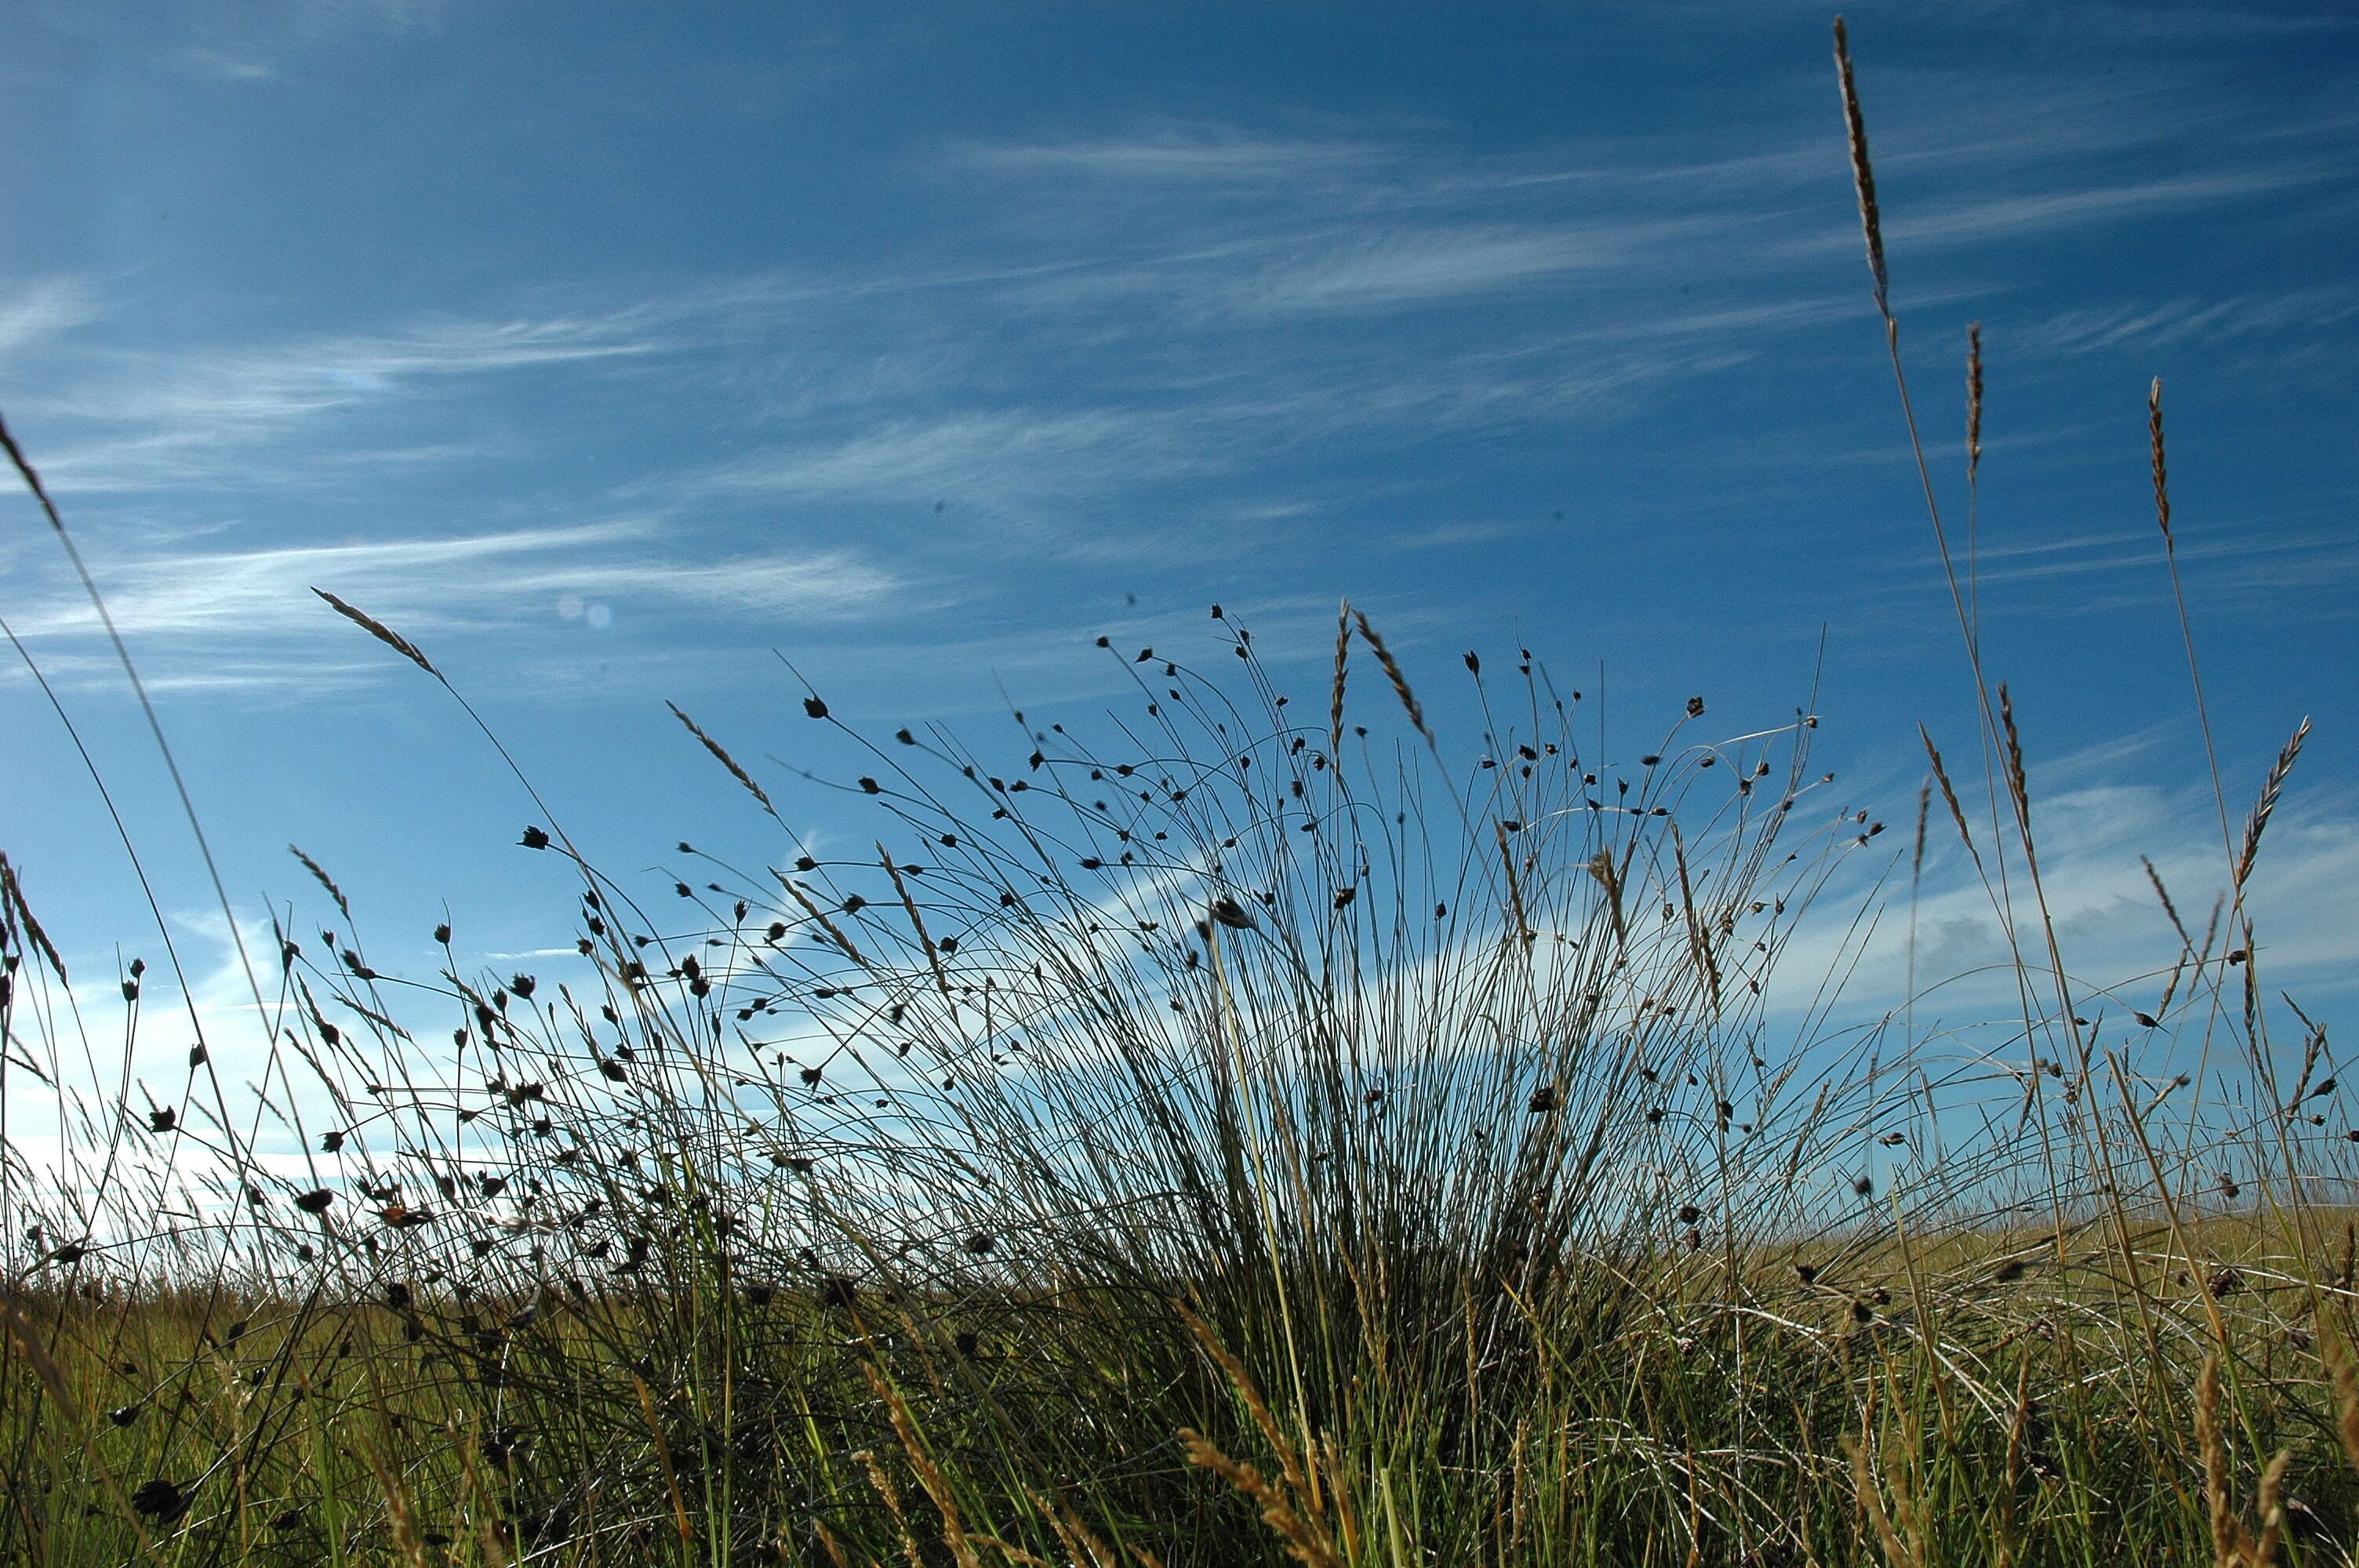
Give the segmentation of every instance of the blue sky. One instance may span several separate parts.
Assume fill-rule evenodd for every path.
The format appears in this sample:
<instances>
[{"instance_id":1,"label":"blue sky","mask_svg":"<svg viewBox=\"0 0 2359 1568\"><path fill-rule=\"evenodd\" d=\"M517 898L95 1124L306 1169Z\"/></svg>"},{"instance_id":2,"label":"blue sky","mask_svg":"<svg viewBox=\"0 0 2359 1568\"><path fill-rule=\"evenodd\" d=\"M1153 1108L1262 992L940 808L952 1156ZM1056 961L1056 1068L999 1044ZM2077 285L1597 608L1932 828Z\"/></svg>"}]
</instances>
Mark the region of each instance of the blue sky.
<instances>
[{"instance_id":1,"label":"blue sky","mask_svg":"<svg viewBox=\"0 0 2359 1568\"><path fill-rule=\"evenodd\" d=\"M1337 597L1349 594L1404 652L1446 738L1471 730L1457 656L1527 647L1608 699L1637 751L1697 692L1735 734L1814 701L1848 790L1891 817L1914 809L1918 721L1970 752L1971 696L1871 306L1821 9L1779 4L1526 5L466 5L421 0L25 0L0 67L0 409L49 481L157 697L242 914L321 900L283 846L298 841L343 882L387 964L416 957L447 901L472 957L569 946L570 888L512 843L535 811L440 693L307 591L327 588L408 633L478 703L586 849L626 878L686 836L755 860L781 848L663 709L675 699L772 783L788 821L821 838L865 829L787 767L853 771L802 718L795 670L875 733L929 719L1016 741L1001 714L1087 715L1127 687L1095 636L1211 661L1212 601L1251 624L1281 679L1318 691ZM2147 481L2146 386L2165 379L2180 558L2234 815L2299 717L2318 725L2272 837L2279 979L2334 997L2359 957L2359 803L2351 789L2359 460L2359 22L2344 5L1961 5L1851 10L1908 361L1942 501L1962 519L1963 337L1983 322L1989 375L1979 518L1988 663L2017 692L2070 918L2150 938L2136 855L2212 875L2218 835ZM68 704L190 935L221 933L152 753L57 547L23 498L0 504L0 609ZM51 929L88 964L153 947L128 871L56 719L16 664L0 676L0 824Z\"/></svg>"}]
</instances>

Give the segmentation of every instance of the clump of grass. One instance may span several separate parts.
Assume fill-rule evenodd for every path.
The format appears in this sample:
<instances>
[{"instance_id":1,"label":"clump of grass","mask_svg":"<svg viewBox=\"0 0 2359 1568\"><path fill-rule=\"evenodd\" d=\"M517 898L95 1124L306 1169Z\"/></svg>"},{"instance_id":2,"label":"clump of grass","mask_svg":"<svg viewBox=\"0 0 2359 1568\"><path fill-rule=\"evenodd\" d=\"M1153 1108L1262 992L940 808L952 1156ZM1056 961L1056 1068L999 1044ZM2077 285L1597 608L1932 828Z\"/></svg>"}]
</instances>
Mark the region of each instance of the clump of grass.
<instances>
[{"instance_id":1,"label":"clump of grass","mask_svg":"<svg viewBox=\"0 0 2359 1568\"><path fill-rule=\"evenodd\" d=\"M1811 715L1729 745L1692 741L1696 702L1635 770L1604 768L1576 737L1581 706L1527 655L1506 694L1470 670L1493 726L1463 768L1447 768L1397 660L1389 710L1298 725L1245 627L1222 620L1242 683L1225 688L1172 660L1123 661L1136 686L1096 739L1027 726L1004 768L940 733L873 745L874 856L733 868L687 844L662 911L535 827L521 837L573 890L580 954L562 975L394 977L373 967L344 903L317 942L286 930L259 1116L306 1132L305 1172L188 1098L72 1096L64 1052L33 1061L92 1144L60 1193L19 1152L9 1191L17 1310L71 1402L12 1360L8 1420L48 1478L23 1472L13 1530L71 1560L135 1551L138 1530L199 1552L599 1563L746 1554L870 1561L1408 1561L1480 1542L1473 1562L1843 1559L1898 1541L1913 1562L1983 1561L1976 1541L2180 1542L2202 1515L2180 1421L2200 1349L2232 1367L2236 1427L2256 1444L2336 1428L2282 1302L2316 1291L2323 1213L2287 1183L2273 1211L2210 1209L2188 1178L2264 1130L2190 1111L2096 1041L2012 1070L2020 1115L1961 1137L1955 1112L1989 1096L1903 1039L1769 1011L1776 960L1840 874L1884 849L1810 764ZM1871 1530L1847 1499L1871 1453L1906 1496ZM10 1019L54 1017L55 975L26 964ZM1922 1152L1891 1195L1862 1175L1876 1145ZM696 742L777 816L723 740L690 724ZM2181 1014L2234 970L2201 948ZM2305 1509L2335 1507L2342 1483L2302 1478Z\"/></svg>"},{"instance_id":2,"label":"clump of grass","mask_svg":"<svg viewBox=\"0 0 2359 1568\"><path fill-rule=\"evenodd\" d=\"M2014 945L2015 1007L1993 1052L1843 998L1893 852L1810 759L1816 715L1714 741L1698 697L1626 767L1527 649L1505 680L1465 655L1480 733L1449 745L1369 616L1341 607L1324 712L1302 723L1245 624L1215 607L1216 678L1169 654L1110 653L1131 688L1096 724L1015 722L1005 749L906 728L873 741L812 690L802 712L862 749L875 851L823 859L791 838L745 744L671 711L782 838L743 867L681 842L668 889L605 874L539 800L518 848L546 857L577 954L542 974L464 972L445 925L436 973L380 968L329 861L295 852L333 906L332 925L280 927L253 1041L199 1038L181 1077L133 1079L145 966L119 976L125 1037L102 1050L14 865L1 860L0 1260L8 1271L0 1558L40 1563L1112 1564L1973 1563L2318 1561L2352 1533L2359 1406L2347 1351L2358 1230L2339 1200L2349 1148L2322 1130L2324 1033L2310 1027L2283 1092L2246 884L2303 737L2271 769L2200 938L2155 878L2179 944L2148 975L2107 988L2076 976L2046 907L2014 698L1979 664L1969 551L1954 591L1985 726L1980 838L1931 735L1909 874L1922 871L1934 786ZM1841 82L1877 305L1899 367L1864 120L1840 30ZM364 609L329 606L465 701L423 650ZM1821 974L1789 970L1810 922L1849 933ZM1346 689L1355 637L1386 677L1373 696ZM214 1074L233 1051L255 1082L234 1099ZM1979 344L1971 361L1970 466L1979 460Z\"/></svg>"}]
</instances>

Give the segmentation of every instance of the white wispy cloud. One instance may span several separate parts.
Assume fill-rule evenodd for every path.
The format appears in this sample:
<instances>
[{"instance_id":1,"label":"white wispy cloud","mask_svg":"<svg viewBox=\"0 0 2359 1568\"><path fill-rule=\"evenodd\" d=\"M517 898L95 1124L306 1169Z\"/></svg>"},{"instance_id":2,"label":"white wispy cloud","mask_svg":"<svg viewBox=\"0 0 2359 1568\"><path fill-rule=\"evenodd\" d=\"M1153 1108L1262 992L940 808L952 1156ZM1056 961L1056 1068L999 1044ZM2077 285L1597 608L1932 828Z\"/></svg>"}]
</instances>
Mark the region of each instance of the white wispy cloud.
<instances>
[{"instance_id":1,"label":"white wispy cloud","mask_svg":"<svg viewBox=\"0 0 2359 1568\"><path fill-rule=\"evenodd\" d=\"M931 420L895 420L833 443L776 450L716 469L701 482L714 491L821 496L870 495L930 501L947 492L995 495L1088 494L1130 479L1149 479L1196 465L1188 451L1184 427L1200 423L1202 416L1102 408L1072 413L1019 411L957 414Z\"/></svg>"},{"instance_id":2,"label":"white wispy cloud","mask_svg":"<svg viewBox=\"0 0 2359 1568\"><path fill-rule=\"evenodd\" d=\"M2082 354L2127 348L2153 351L2193 343L2216 343L2295 332L2310 333L2359 320L2359 287L2346 283L2330 283L2270 294L2240 294L2208 299L2191 296L2062 312L2008 330L2007 338L2025 346L2063 354Z\"/></svg>"},{"instance_id":3,"label":"white wispy cloud","mask_svg":"<svg viewBox=\"0 0 2359 1568\"><path fill-rule=\"evenodd\" d=\"M2042 872L2036 899L2017 865L2010 899L1984 885L1945 825L1936 835L1913 913L1902 877L1886 881L1880 917L1864 941L1850 923L1852 898L1837 895L1805 918L1777 962L1773 1011L1806 1011L1822 975L1847 975L1837 1016L1902 1012L1913 975L1917 1026L1941 1040L1938 1053L1993 1050L2020 1064L2026 1054L2018 974L2027 970L2033 1008L2052 1011L2056 996L2040 916L2042 900L2052 922L2079 1016L2106 1015L2111 1039L2128 1030L2132 1011L2155 1011L2183 948L2139 857L2147 857L2199 941L2216 893L2227 884L2225 856L2209 800L2191 793L2114 781L2033 795ZM2349 994L2359 952L2359 831L2344 800L2316 799L2280 806L2245 896L2272 1009L2279 989L2315 1011ZM2186 1027L2199 1040L2206 1028L2201 989L2182 974L2175 1001L2197 1011ZM2243 972L2218 967L2234 940L2215 944L2211 959L2233 999Z\"/></svg>"},{"instance_id":4,"label":"white wispy cloud","mask_svg":"<svg viewBox=\"0 0 2359 1568\"><path fill-rule=\"evenodd\" d=\"M430 378L470 375L655 351L668 345L649 330L646 311L626 309L600 318L427 321L390 333L328 335L180 353L114 353L114 372L51 395L48 406L61 414L125 422L204 420L234 426L280 421L353 404Z\"/></svg>"},{"instance_id":5,"label":"white wispy cloud","mask_svg":"<svg viewBox=\"0 0 2359 1568\"><path fill-rule=\"evenodd\" d=\"M1283 378L1252 362L1239 363L1210 385L1157 384L1069 392L1081 407L963 411L854 427L838 437L765 449L680 479L651 481L643 488L676 505L763 497L872 500L921 505L945 499L1036 528L1033 538L1075 544L1071 529L1054 525L1081 503L1145 492L1177 480L1223 475L1295 448L1391 430L1419 440L1453 430L1507 427L1588 410L1630 411L1642 390L1748 357L1752 349L1649 346L1642 350L1538 356L1520 347L1425 358L1365 377L1348 365L1293 365ZM947 525L933 546L955 549L957 528Z\"/></svg>"},{"instance_id":6,"label":"white wispy cloud","mask_svg":"<svg viewBox=\"0 0 2359 1568\"><path fill-rule=\"evenodd\" d=\"M279 74L276 65L247 53L221 49L191 46L181 52L179 61L192 73L234 81L251 81L273 79Z\"/></svg>"},{"instance_id":7,"label":"white wispy cloud","mask_svg":"<svg viewBox=\"0 0 2359 1568\"><path fill-rule=\"evenodd\" d=\"M1223 289L1232 301L1253 311L1272 313L1387 310L1446 301L1470 303L1501 291L1579 272L1619 271L1638 265L1693 225L1681 222L1646 222L1593 226L1488 226L1397 231L1386 233L1334 233L1299 247L1295 256Z\"/></svg>"},{"instance_id":8,"label":"white wispy cloud","mask_svg":"<svg viewBox=\"0 0 2359 1568\"><path fill-rule=\"evenodd\" d=\"M1001 145L969 145L952 150L952 158L970 167L1007 175L1080 178L1125 183L1297 185L1308 179L1328 181L1342 174L1359 177L1398 165L1398 153L1374 140L1294 139L1258 135L1232 125L1172 124L1132 135Z\"/></svg>"},{"instance_id":9,"label":"white wispy cloud","mask_svg":"<svg viewBox=\"0 0 2359 1568\"><path fill-rule=\"evenodd\" d=\"M2145 218L2246 203L2298 188L2341 179L2341 169L2323 165L2288 165L2073 187L2047 192L1975 201L1951 200L1939 211L1887 210L1884 220L1886 243L1895 247L1955 245L2061 228L2084 229L2091 222L2128 217Z\"/></svg>"},{"instance_id":10,"label":"white wispy cloud","mask_svg":"<svg viewBox=\"0 0 2359 1568\"><path fill-rule=\"evenodd\" d=\"M908 576L846 549L781 548L688 560L664 555L661 519L643 517L595 524L337 545L158 550L114 561L103 568L102 587L116 628L150 650L149 685L158 689L256 692L297 682L309 690L348 686L386 675L385 662L320 660L318 643L345 632L310 590L321 587L360 605L408 635L500 633L556 623L563 605L578 617L594 604L631 616L689 616L807 623L858 618L905 594ZM17 634L37 649L54 685L112 685L120 676L110 659L75 654L74 643L98 634L94 613L60 573L49 572L50 589L10 617ZM175 650L202 649L201 660Z\"/></svg>"},{"instance_id":11,"label":"white wispy cloud","mask_svg":"<svg viewBox=\"0 0 2359 1568\"><path fill-rule=\"evenodd\" d=\"M421 318L369 330L135 349L107 343L61 344L75 327L102 318L104 305L87 286L64 281L23 289L0 313L0 384L17 384L9 406L22 426L39 418L67 436L44 454L43 472L60 493L109 493L332 479L357 469L479 454L496 447L484 437L416 438L399 419L451 418L471 400L495 399L507 378L647 362L729 341L791 308L812 290L771 275L711 279L604 308L523 311L503 316Z\"/></svg>"},{"instance_id":12,"label":"white wispy cloud","mask_svg":"<svg viewBox=\"0 0 2359 1568\"><path fill-rule=\"evenodd\" d=\"M90 289L64 283L0 297L0 375L25 365L23 412L56 432L38 456L56 490L121 536L105 582L127 624L156 637L288 636L309 622L314 582L424 633L515 626L565 593L686 621L760 614L850 620L912 589L973 606L995 591L972 562L1178 561L1218 539L1319 529L1348 485L1319 471L1430 442L1436 452L1548 423L1623 429L1666 395L1792 346L1773 341L1865 316L1865 290L1832 292L1825 258L1859 242L1840 201L1839 127L1714 157L1696 135L1583 139L1470 157L1430 125L1295 119L1290 126L1160 121L1129 131L944 146L913 172L989 192L990 218L943 247L835 262L832 271L706 277L641 291L542 288L535 306L170 350L100 344L61 377L53 352L103 308ZM2075 97L2027 74L1995 103L1912 88L1886 155L1897 168L2006 172L2006 195L1962 200L1904 190L1887 212L1895 249L2034 236L2097 215L2199 216L2321 182L2329 165L2303 150L2260 161L2237 151L2142 178L2120 160L2164 145L2211 109L2158 117L2151 85ZM2113 346L2251 338L2359 318L2359 294L2328 286L2292 294L2089 308L1992 333L2074 354ZM534 504L436 528L371 516L366 542L328 546L319 506L491 466L531 464ZM2124 578L2151 563L2139 543L2094 539L2033 556L1986 555L1985 582ZM2189 531L2186 561L2267 575L2332 555L2320 538L2214 539ZM598 470L636 401L670 449ZM19 620L50 639L84 626L70 596L54 594ZM1909 295L1913 307L1997 290L1951 267ZM219 508L267 488L277 501L265 521L224 517ZM1439 546L1459 535L1403 525L1399 548ZM1784 455L1751 492L1768 495L1800 459ZM513 516L614 517L548 528ZM543 390L578 399L544 417Z\"/></svg>"},{"instance_id":13,"label":"white wispy cloud","mask_svg":"<svg viewBox=\"0 0 2359 1568\"><path fill-rule=\"evenodd\" d=\"M0 291L0 355L7 355L48 341L99 318L96 292L82 280L68 276L43 279Z\"/></svg>"},{"instance_id":14,"label":"white wispy cloud","mask_svg":"<svg viewBox=\"0 0 2359 1568\"><path fill-rule=\"evenodd\" d=\"M1468 522L1445 524L1378 536L1375 547L1390 552L1400 552L1457 547L1484 544L1528 535L1537 531L1537 524L1513 522Z\"/></svg>"}]
</instances>

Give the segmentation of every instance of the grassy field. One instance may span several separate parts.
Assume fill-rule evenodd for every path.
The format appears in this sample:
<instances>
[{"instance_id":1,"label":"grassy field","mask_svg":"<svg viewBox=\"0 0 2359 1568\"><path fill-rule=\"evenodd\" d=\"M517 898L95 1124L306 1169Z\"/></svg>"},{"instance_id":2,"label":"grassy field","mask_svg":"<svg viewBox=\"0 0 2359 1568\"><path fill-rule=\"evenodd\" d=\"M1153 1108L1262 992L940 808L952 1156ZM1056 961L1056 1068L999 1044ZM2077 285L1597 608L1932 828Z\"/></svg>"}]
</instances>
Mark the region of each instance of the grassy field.
<instances>
[{"instance_id":1,"label":"grassy field","mask_svg":"<svg viewBox=\"0 0 2359 1568\"><path fill-rule=\"evenodd\" d=\"M2177 935L2145 974L2103 985L2076 975L2043 899L2035 812L2008 693L1973 670L1984 732L1929 766L1915 820L1886 826L1846 806L1810 756L1817 716L1731 740L1698 698L1615 771L1589 707L1534 658L1464 662L1484 720L1478 746L1443 745L1381 630L1343 606L1324 689L1289 704L1245 626L1213 610L1207 665L1109 649L1135 686L1093 737L1025 724L1002 752L938 730L865 739L810 693L802 711L867 747L875 853L816 860L780 825L777 862L741 870L681 844L700 880L651 889L607 877L544 812L516 851L544 856L579 953L540 975L380 972L326 866L308 924L254 957L266 1047L237 1043L239 1088L200 1044L176 1093L130 1093L144 972L124 977L125 1036L101 1042L12 871L5 888L7 1331L0 1370L0 1561L34 1563L1232 1565L2348 1563L2359 1519L2351 1158L2318 1030L2273 988L2247 884L2300 737L2264 773L2213 889L2153 888ZM2015 954L1981 1048L1840 985L1875 906L1907 907L1930 847L1970 856ZM685 713L683 741L775 819L768 788ZM1864 129L1853 138L1879 308L1885 273ZM400 633L338 602L362 632L443 680ZM1837 957L1792 972L1805 938L1832 931ZM2170 549L2158 402L2149 438Z\"/></svg>"}]
</instances>

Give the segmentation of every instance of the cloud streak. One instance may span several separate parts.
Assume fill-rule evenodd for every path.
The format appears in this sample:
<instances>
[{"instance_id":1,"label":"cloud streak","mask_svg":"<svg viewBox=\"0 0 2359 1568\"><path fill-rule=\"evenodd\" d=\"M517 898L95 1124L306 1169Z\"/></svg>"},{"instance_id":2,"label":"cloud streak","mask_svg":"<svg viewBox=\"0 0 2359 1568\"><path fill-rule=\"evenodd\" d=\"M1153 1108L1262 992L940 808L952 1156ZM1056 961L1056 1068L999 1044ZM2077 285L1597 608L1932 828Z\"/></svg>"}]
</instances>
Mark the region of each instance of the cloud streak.
<instances>
[{"instance_id":1,"label":"cloud streak","mask_svg":"<svg viewBox=\"0 0 2359 1568\"><path fill-rule=\"evenodd\" d=\"M907 595L908 578L847 549L777 549L692 561L664 557L660 519L639 517L594 524L327 546L159 551L112 564L102 585L116 628L144 646L163 649L149 685L158 689L256 692L274 687L339 687L387 673L379 664L320 660L318 644L345 630L321 610L310 589L327 588L414 637L501 634L555 624L561 602L580 616L586 606L616 607L628 618L690 616L734 623L784 621L800 625L856 621ZM57 685L114 685L120 672L111 660L76 654L100 629L87 604L55 573L52 590L10 619Z\"/></svg>"}]
</instances>

